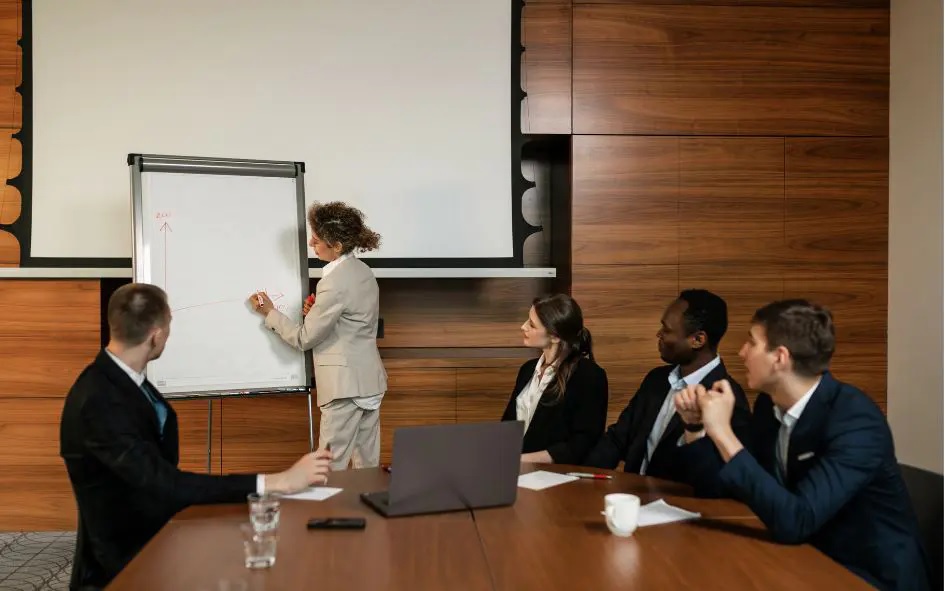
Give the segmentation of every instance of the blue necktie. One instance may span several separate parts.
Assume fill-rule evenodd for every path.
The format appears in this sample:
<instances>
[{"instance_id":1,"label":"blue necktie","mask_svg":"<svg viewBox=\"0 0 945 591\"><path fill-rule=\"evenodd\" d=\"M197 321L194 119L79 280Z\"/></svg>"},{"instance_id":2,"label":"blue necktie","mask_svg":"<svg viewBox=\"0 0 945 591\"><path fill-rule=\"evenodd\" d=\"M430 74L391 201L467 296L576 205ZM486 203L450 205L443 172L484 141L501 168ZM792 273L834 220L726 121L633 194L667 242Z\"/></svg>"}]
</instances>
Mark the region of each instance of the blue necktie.
<instances>
[{"instance_id":1,"label":"blue necktie","mask_svg":"<svg viewBox=\"0 0 945 591\"><path fill-rule=\"evenodd\" d=\"M163 431L168 412L165 404L160 401L157 392L147 380L142 383L141 387L151 403L156 413L159 425L159 431L163 436Z\"/></svg>"}]
</instances>

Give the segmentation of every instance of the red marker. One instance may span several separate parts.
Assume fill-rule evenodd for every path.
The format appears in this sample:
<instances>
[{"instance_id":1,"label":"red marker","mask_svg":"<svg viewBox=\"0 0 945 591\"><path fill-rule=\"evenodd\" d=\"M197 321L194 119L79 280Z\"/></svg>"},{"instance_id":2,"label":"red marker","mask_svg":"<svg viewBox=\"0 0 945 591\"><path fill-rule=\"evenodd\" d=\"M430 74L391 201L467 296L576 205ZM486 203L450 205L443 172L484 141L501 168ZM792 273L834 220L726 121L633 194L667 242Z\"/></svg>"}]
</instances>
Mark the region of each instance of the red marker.
<instances>
[{"instance_id":1,"label":"red marker","mask_svg":"<svg viewBox=\"0 0 945 591\"><path fill-rule=\"evenodd\" d=\"M310 294L306 299L305 301L310 305L313 305L315 300L315 298L313 294Z\"/></svg>"},{"instance_id":2,"label":"red marker","mask_svg":"<svg viewBox=\"0 0 945 591\"><path fill-rule=\"evenodd\" d=\"M614 476L603 474L584 473L572 472L568 472L567 475L579 478L585 479L612 480Z\"/></svg>"}]
</instances>

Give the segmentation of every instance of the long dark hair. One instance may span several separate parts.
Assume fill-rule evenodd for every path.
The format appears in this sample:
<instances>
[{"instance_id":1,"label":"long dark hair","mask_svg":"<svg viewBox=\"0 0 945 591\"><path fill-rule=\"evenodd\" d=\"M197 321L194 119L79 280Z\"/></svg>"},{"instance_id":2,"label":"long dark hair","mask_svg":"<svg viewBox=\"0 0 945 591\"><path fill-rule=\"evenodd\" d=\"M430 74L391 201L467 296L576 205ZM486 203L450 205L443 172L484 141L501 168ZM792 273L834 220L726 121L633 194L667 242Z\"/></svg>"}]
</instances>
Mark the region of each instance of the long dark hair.
<instances>
[{"instance_id":1,"label":"long dark hair","mask_svg":"<svg viewBox=\"0 0 945 591\"><path fill-rule=\"evenodd\" d=\"M550 403L556 403L563 397L567 383L581 358L586 358L594 362L591 332L584 326L582 310L576 301L567 294L558 294L535 298L532 304L539 320L549 335L557 337L560 341L556 359L546 361L555 365L555 382L549 385L547 393Z\"/></svg>"}]
</instances>

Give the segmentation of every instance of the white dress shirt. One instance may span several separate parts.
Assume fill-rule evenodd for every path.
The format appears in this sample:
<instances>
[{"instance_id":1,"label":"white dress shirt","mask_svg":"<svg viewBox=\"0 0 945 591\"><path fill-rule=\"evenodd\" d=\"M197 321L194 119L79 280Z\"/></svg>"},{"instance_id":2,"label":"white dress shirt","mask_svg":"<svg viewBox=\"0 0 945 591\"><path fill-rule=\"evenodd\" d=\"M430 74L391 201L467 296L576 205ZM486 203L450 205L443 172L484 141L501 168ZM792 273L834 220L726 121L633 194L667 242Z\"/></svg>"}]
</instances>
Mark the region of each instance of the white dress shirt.
<instances>
[{"instance_id":1,"label":"white dress shirt","mask_svg":"<svg viewBox=\"0 0 945 591\"><path fill-rule=\"evenodd\" d=\"M145 373L140 373L131 368L106 348L105 350L107 354L116 364L120 368L130 377L140 389L146 378ZM257 493L262 494L265 490L265 480L263 474L257 475L257 482L256 487ZM147 398L149 405L152 402L142 388L142 394Z\"/></svg>"},{"instance_id":2,"label":"white dress shirt","mask_svg":"<svg viewBox=\"0 0 945 591\"><path fill-rule=\"evenodd\" d=\"M698 384L721 363L720 357L716 356L713 360L685 377L680 376L680 366L676 366L668 376L669 390L664 400L659 413L647 440L647 450L646 455L641 465L640 474L644 476L650 460L675 412L674 398L676 393L684 389L689 385Z\"/></svg>"},{"instance_id":3,"label":"white dress shirt","mask_svg":"<svg viewBox=\"0 0 945 591\"><path fill-rule=\"evenodd\" d=\"M775 417L781 424L778 435L776 454L781 481L785 483L787 474L787 465L788 451L791 433L799 420L811 397L816 390L822 379L818 379L811 389L790 408L787 412L783 412L776 406L773 407L773 412Z\"/></svg>"},{"instance_id":4,"label":"white dress shirt","mask_svg":"<svg viewBox=\"0 0 945 591\"><path fill-rule=\"evenodd\" d=\"M543 356L541 356L536 364L534 372L530 381L519 394L516 399L516 420L524 421L525 427L524 432L528 430L530 423L544 391L555 375L555 370L553 365L548 365L542 372Z\"/></svg>"}]
</instances>

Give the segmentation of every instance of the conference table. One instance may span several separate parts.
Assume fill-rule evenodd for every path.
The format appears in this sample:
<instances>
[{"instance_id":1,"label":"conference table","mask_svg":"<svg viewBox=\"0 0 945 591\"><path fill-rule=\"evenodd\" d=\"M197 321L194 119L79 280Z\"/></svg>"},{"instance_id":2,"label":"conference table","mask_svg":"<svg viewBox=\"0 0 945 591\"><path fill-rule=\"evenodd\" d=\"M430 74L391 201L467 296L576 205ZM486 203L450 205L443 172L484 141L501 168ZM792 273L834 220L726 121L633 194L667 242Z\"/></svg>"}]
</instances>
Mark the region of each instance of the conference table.
<instances>
[{"instance_id":1,"label":"conference table","mask_svg":"<svg viewBox=\"0 0 945 591\"><path fill-rule=\"evenodd\" d=\"M277 591L300 589L506 590L665 589L731 590L870 589L868 585L811 546L773 543L759 520L746 506L730 499L696 499L687 485L614 471L612 480L580 480L538 491L519 488L516 503L506 507L386 519L359 501L359 493L387 489L390 476L379 468L332 473L329 484L344 490L325 501L282 500L276 565L266 570L245 569L240 524L249 522L247 504L190 507L174 517L109 586L109 590ZM703 514L701 519L640 528L629 539L610 534L601 514L605 494L624 491L640 496L643 504L660 499L674 506ZM363 516L368 521L365 530L307 530L309 518ZM583 470L577 467L523 465L523 473L538 469L559 472Z\"/></svg>"}]
</instances>

